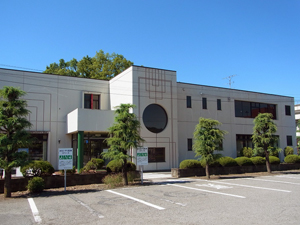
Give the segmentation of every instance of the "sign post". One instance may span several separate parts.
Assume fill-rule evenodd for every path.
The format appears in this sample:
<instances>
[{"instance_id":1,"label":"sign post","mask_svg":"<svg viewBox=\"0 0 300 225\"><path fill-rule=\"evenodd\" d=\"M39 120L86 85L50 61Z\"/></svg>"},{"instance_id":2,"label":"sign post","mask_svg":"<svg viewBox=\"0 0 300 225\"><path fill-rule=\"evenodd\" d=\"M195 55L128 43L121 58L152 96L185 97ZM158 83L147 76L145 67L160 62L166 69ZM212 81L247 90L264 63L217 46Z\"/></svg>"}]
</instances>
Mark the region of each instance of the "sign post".
<instances>
[{"instance_id":1,"label":"sign post","mask_svg":"<svg viewBox=\"0 0 300 225\"><path fill-rule=\"evenodd\" d=\"M58 163L58 169L60 170L64 170L64 190L66 193L66 170L68 169L72 169L73 167L73 149L71 148L59 148L58 151L58 159L59 157Z\"/></svg>"},{"instance_id":2,"label":"sign post","mask_svg":"<svg viewBox=\"0 0 300 225\"><path fill-rule=\"evenodd\" d=\"M148 147L138 147L137 150L137 165L139 165L141 170L141 184L143 184L143 167L144 165L148 165Z\"/></svg>"}]
</instances>

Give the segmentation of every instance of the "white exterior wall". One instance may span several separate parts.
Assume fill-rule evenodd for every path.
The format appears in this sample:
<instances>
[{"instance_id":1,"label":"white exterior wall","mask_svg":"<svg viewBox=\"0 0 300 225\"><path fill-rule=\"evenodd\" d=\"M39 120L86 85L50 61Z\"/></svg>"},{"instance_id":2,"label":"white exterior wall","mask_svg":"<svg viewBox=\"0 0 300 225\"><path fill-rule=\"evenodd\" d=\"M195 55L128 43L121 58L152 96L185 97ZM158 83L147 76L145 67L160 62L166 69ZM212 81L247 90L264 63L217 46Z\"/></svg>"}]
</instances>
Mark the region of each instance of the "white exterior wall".
<instances>
[{"instance_id":1,"label":"white exterior wall","mask_svg":"<svg viewBox=\"0 0 300 225\"><path fill-rule=\"evenodd\" d=\"M78 108L83 108L83 93L97 93L101 95L100 106L103 110L109 110L109 85L107 81L87 79L72 77L46 74L30 72L0 69L0 90L5 86L12 86L19 87L27 93L23 98L27 100L28 108L31 112L28 118L33 125L29 131L36 132L47 132L48 134L47 160L57 169L58 153L58 148L64 148L71 147L71 135L67 135L67 114ZM60 143L57 142L61 139Z\"/></svg>"},{"instance_id":2,"label":"white exterior wall","mask_svg":"<svg viewBox=\"0 0 300 225\"><path fill-rule=\"evenodd\" d=\"M223 143L223 151L220 153L226 156L237 157L236 140L236 134L247 134L251 135L253 132L253 118L245 118L235 117L235 100L272 104L276 104L277 118L275 122L279 131L275 134L280 136L279 147L283 149L287 146L286 136L289 135L293 137L293 146L296 153L295 129L294 114L294 99L290 97L251 92L231 89L222 88L182 83L178 83L178 112L179 162L185 159L194 159L195 153L187 150L187 138L193 138L193 134L196 124L198 124L200 117L215 119L222 123L220 129L228 131ZM186 108L186 96L191 96L192 100L192 108ZM285 105L291 106L291 116L285 116ZM202 98L207 98L207 109L202 109ZM222 110L217 110L217 99L221 99ZM282 153L280 158L283 159Z\"/></svg>"},{"instance_id":3,"label":"white exterior wall","mask_svg":"<svg viewBox=\"0 0 300 225\"><path fill-rule=\"evenodd\" d=\"M143 67L132 67L133 72L133 103L137 106L134 111L141 123L141 135L145 142L142 146L149 147L165 147L165 162L150 163L143 168L146 170L167 170L178 166L178 158L177 137L178 139L177 130L177 91L176 72L174 71L163 70ZM143 113L146 107L151 104L158 104L166 111L168 118L168 123L165 129L159 133L152 133L146 128L143 122ZM134 157L136 154L135 149L133 153Z\"/></svg>"}]
</instances>

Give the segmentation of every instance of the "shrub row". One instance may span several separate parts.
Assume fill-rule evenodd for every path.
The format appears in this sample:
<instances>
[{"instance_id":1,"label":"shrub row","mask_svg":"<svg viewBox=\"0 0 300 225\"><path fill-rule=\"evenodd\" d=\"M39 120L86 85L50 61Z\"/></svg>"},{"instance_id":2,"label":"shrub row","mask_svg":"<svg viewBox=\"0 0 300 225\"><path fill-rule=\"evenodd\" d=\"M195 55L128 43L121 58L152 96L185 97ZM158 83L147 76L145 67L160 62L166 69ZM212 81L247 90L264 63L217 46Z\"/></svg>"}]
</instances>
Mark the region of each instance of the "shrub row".
<instances>
[{"instance_id":1,"label":"shrub row","mask_svg":"<svg viewBox=\"0 0 300 225\"><path fill-rule=\"evenodd\" d=\"M267 162L265 158L260 156L250 158L246 157L230 158L232 157L223 157L210 164L210 166L221 166L225 167L232 166L236 166L257 165L263 165ZM180 169L191 168L198 168L205 167L205 163L202 163L201 161L190 159L186 160L183 160L180 164ZM300 162L300 157L296 155L290 155L285 158L285 162L287 163L291 163ZM270 164L280 164L280 160L278 157L274 156L269 156L269 160Z\"/></svg>"},{"instance_id":2,"label":"shrub row","mask_svg":"<svg viewBox=\"0 0 300 225\"><path fill-rule=\"evenodd\" d=\"M118 160L113 160L109 162L106 167L107 172L121 172L122 170L122 161ZM136 165L133 163L129 161L127 161L127 171L135 171L136 169Z\"/></svg>"}]
</instances>

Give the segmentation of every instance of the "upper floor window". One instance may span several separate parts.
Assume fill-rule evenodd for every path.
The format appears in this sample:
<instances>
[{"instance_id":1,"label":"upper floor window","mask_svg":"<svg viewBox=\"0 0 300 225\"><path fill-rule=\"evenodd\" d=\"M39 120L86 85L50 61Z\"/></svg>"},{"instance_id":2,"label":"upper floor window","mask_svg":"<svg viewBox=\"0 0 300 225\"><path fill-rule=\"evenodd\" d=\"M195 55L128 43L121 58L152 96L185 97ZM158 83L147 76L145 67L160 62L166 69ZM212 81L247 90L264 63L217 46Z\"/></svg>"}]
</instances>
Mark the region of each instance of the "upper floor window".
<instances>
[{"instance_id":1,"label":"upper floor window","mask_svg":"<svg viewBox=\"0 0 300 225\"><path fill-rule=\"evenodd\" d=\"M202 107L203 109L207 109L207 98L202 98Z\"/></svg>"},{"instance_id":2,"label":"upper floor window","mask_svg":"<svg viewBox=\"0 0 300 225\"><path fill-rule=\"evenodd\" d=\"M291 114L291 109L290 105L285 105L285 115L286 115L290 116Z\"/></svg>"},{"instance_id":3,"label":"upper floor window","mask_svg":"<svg viewBox=\"0 0 300 225\"><path fill-rule=\"evenodd\" d=\"M287 140L287 146L293 146L292 136L288 136L290 135L286 136Z\"/></svg>"},{"instance_id":4,"label":"upper floor window","mask_svg":"<svg viewBox=\"0 0 300 225\"><path fill-rule=\"evenodd\" d=\"M89 109L100 109L100 95L98 94L84 94L84 108Z\"/></svg>"},{"instance_id":5,"label":"upper floor window","mask_svg":"<svg viewBox=\"0 0 300 225\"><path fill-rule=\"evenodd\" d=\"M235 116L237 117L250 118L254 118L260 113L270 113L273 115L273 119L276 119L276 105L272 104L262 103L253 102L239 101L235 101Z\"/></svg>"},{"instance_id":6,"label":"upper floor window","mask_svg":"<svg viewBox=\"0 0 300 225\"><path fill-rule=\"evenodd\" d=\"M187 108L192 108L191 96L186 96L186 100Z\"/></svg>"},{"instance_id":7,"label":"upper floor window","mask_svg":"<svg viewBox=\"0 0 300 225\"><path fill-rule=\"evenodd\" d=\"M217 110L221 110L221 99L217 99Z\"/></svg>"},{"instance_id":8,"label":"upper floor window","mask_svg":"<svg viewBox=\"0 0 300 225\"><path fill-rule=\"evenodd\" d=\"M192 141L193 139L192 138L188 138L187 141L187 143L188 151L192 151L192 147L193 143Z\"/></svg>"}]
</instances>

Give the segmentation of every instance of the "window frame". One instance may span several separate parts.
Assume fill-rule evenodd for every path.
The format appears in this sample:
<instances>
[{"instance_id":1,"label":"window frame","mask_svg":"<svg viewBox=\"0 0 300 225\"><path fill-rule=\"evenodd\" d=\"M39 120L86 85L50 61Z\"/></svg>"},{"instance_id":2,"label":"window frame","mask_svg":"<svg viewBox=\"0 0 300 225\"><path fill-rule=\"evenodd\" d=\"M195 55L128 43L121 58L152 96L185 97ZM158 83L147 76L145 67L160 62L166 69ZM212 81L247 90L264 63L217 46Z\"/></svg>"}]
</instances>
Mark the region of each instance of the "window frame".
<instances>
[{"instance_id":1,"label":"window frame","mask_svg":"<svg viewBox=\"0 0 300 225\"><path fill-rule=\"evenodd\" d=\"M285 105L285 115L287 116L291 116L291 106L289 105Z\"/></svg>"},{"instance_id":2,"label":"window frame","mask_svg":"<svg viewBox=\"0 0 300 225\"><path fill-rule=\"evenodd\" d=\"M221 111L222 110L221 99L217 99L217 110Z\"/></svg>"},{"instance_id":3,"label":"window frame","mask_svg":"<svg viewBox=\"0 0 300 225\"><path fill-rule=\"evenodd\" d=\"M186 96L186 107L188 108L192 108L192 100L191 96Z\"/></svg>"},{"instance_id":4,"label":"window frame","mask_svg":"<svg viewBox=\"0 0 300 225\"><path fill-rule=\"evenodd\" d=\"M101 108L101 94L99 93L90 93L87 92L83 93L83 108L85 109L89 109L100 110ZM98 100L94 98L97 97L98 97Z\"/></svg>"},{"instance_id":5,"label":"window frame","mask_svg":"<svg viewBox=\"0 0 300 225\"><path fill-rule=\"evenodd\" d=\"M155 163L166 162L166 154L165 147L148 147L148 163ZM163 154L159 155L158 156L158 151L163 151Z\"/></svg>"},{"instance_id":6,"label":"window frame","mask_svg":"<svg viewBox=\"0 0 300 225\"><path fill-rule=\"evenodd\" d=\"M293 146L293 136L291 135L287 135L286 138L287 144L286 142L287 146Z\"/></svg>"},{"instance_id":7,"label":"window frame","mask_svg":"<svg viewBox=\"0 0 300 225\"><path fill-rule=\"evenodd\" d=\"M188 151L192 151L193 149L192 150L193 143L193 139L191 138L187 138L187 149Z\"/></svg>"},{"instance_id":8,"label":"window frame","mask_svg":"<svg viewBox=\"0 0 300 225\"><path fill-rule=\"evenodd\" d=\"M257 113L262 113L267 112L272 114L273 115L273 119L276 120L277 118L277 112L276 114L277 105L275 104L266 103L256 102L252 102L237 100L235 100L235 106L234 104L235 110L235 117L244 118L254 118L259 114Z\"/></svg>"},{"instance_id":9,"label":"window frame","mask_svg":"<svg viewBox=\"0 0 300 225\"><path fill-rule=\"evenodd\" d=\"M202 99L202 109L207 109L207 99L208 98L204 97Z\"/></svg>"}]
</instances>

